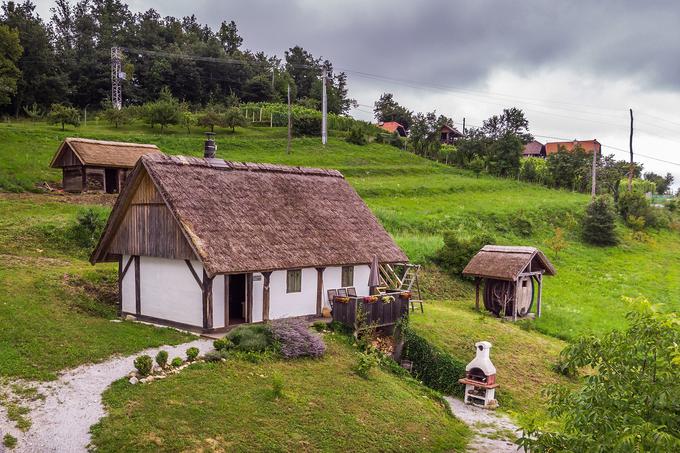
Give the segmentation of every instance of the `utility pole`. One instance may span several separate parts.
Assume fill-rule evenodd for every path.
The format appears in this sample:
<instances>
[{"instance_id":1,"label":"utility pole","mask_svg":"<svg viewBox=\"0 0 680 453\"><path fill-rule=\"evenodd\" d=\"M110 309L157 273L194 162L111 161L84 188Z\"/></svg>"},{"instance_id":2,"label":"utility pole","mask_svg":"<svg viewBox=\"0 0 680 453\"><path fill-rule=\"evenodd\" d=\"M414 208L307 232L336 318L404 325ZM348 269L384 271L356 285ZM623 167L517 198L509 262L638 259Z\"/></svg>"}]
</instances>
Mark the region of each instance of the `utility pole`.
<instances>
[{"instance_id":1,"label":"utility pole","mask_svg":"<svg viewBox=\"0 0 680 453\"><path fill-rule=\"evenodd\" d=\"M321 130L322 138L322 145L327 145L327 94L326 81L327 73L325 68L322 75L322 132Z\"/></svg>"},{"instance_id":2,"label":"utility pole","mask_svg":"<svg viewBox=\"0 0 680 453\"><path fill-rule=\"evenodd\" d=\"M597 158L598 150L594 148L593 151L592 173L591 192L591 197L593 200L596 196L596 178Z\"/></svg>"},{"instance_id":3,"label":"utility pole","mask_svg":"<svg viewBox=\"0 0 680 453\"><path fill-rule=\"evenodd\" d=\"M292 134L291 127L292 129L291 112L291 105L290 90L290 86L288 83L287 87L287 91L288 113L288 131L287 150L287 154L291 154L291 146Z\"/></svg>"},{"instance_id":4,"label":"utility pole","mask_svg":"<svg viewBox=\"0 0 680 453\"><path fill-rule=\"evenodd\" d=\"M630 135L629 139L630 159L630 165L628 177L628 192L632 192L632 184L634 168L633 142L633 112L632 108L629 109L630 115Z\"/></svg>"},{"instance_id":5,"label":"utility pole","mask_svg":"<svg viewBox=\"0 0 680 453\"><path fill-rule=\"evenodd\" d=\"M275 87L275 79L274 81L275 73L275 69L276 68L272 67L272 76L271 85L272 93L274 93Z\"/></svg>"},{"instance_id":6,"label":"utility pole","mask_svg":"<svg viewBox=\"0 0 680 453\"><path fill-rule=\"evenodd\" d=\"M463 121L463 126L462 124L463 132L462 130L464 137L466 134L466 120L464 116Z\"/></svg>"},{"instance_id":7,"label":"utility pole","mask_svg":"<svg viewBox=\"0 0 680 453\"><path fill-rule=\"evenodd\" d=\"M122 73L121 62L121 53L119 47L111 47L111 81L112 85L111 100L113 107L119 111L122 107L122 90L120 81L120 77Z\"/></svg>"}]
</instances>

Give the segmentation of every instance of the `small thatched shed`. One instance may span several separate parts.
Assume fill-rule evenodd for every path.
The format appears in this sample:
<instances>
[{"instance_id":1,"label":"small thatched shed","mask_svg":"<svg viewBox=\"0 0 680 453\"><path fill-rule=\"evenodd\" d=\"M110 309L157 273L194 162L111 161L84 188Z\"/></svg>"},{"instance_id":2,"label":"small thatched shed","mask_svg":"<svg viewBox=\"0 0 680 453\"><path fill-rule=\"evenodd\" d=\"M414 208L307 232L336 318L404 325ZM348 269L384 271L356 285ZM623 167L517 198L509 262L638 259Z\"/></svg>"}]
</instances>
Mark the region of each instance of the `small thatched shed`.
<instances>
[{"instance_id":1,"label":"small thatched shed","mask_svg":"<svg viewBox=\"0 0 680 453\"><path fill-rule=\"evenodd\" d=\"M113 193L119 193L123 186L129 172L135 165L142 155L161 152L156 145L95 140L80 138L66 138L61 144L52 160L50 167L63 169L63 189L68 192L81 192L85 191Z\"/></svg>"},{"instance_id":2,"label":"small thatched shed","mask_svg":"<svg viewBox=\"0 0 680 453\"><path fill-rule=\"evenodd\" d=\"M463 275L475 277L476 283L476 304L479 309L479 291L481 282L484 281L484 304L487 309L500 316L511 316L515 319L529 314L533 305L535 293L534 281L538 287L536 317L541 315L542 275L555 275L556 271L554 267L541 251L533 247L487 245L478 252L463 270Z\"/></svg>"}]
</instances>

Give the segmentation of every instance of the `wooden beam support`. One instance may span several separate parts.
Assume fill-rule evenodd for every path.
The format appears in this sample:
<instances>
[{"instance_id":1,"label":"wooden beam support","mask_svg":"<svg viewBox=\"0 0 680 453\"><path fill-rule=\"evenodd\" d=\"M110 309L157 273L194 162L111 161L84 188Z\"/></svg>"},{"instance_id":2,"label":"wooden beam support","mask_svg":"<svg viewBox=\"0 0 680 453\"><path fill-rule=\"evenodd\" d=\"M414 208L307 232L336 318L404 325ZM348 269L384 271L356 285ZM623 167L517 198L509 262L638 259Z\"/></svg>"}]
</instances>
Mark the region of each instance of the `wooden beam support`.
<instances>
[{"instance_id":1,"label":"wooden beam support","mask_svg":"<svg viewBox=\"0 0 680 453\"><path fill-rule=\"evenodd\" d=\"M203 282L199 277L192 264L190 260L185 259L184 261L191 272L194 278L198 285L201 290L203 289ZM206 275L204 270L204 276Z\"/></svg>"},{"instance_id":2,"label":"wooden beam support","mask_svg":"<svg viewBox=\"0 0 680 453\"><path fill-rule=\"evenodd\" d=\"M138 256L134 256L135 268L135 297L136 315L141 315L141 297L140 274L140 256L136 255Z\"/></svg>"},{"instance_id":3,"label":"wooden beam support","mask_svg":"<svg viewBox=\"0 0 680 453\"><path fill-rule=\"evenodd\" d=\"M519 280L515 280L514 291L514 296L512 314L512 319L514 323L517 319L517 308L519 296Z\"/></svg>"},{"instance_id":4,"label":"wooden beam support","mask_svg":"<svg viewBox=\"0 0 680 453\"><path fill-rule=\"evenodd\" d=\"M316 305L316 315L320 317L322 313L323 293L323 272L325 271L325 267L316 267L317 273L317 282Z\"/></svg>"},{"instance_id":5,"label":"wooden beam support","mask_svg":"<svg viewBox=\"0 0 680 453\"><path fill-rule=\"evenodd\" d=\"M265 322L269 321L270 303L270 277L272 273L271 271L267 272L262 272L263 278L263 309L262 320Z\"/></svg>"},{"instance_id":6,"label":"wooden beam support","mask_svg":"<svg viewBox=\"0 0 680 453\"><path fill-rule=\"evenodd\" d=\"M224 275L224 325L225 327L229 326L229 307L230 279L230 275Z\"/></svg>"},{"instance_id":7,"label":"wooden beam support","mask_svg":"<svg viewBox=\"0 0 680 453\"><path fill-rule=\"evenodd\" d=\"M475 306L477 311L480 311L480 286L481 280L478 276L475 279Z\"/></svg>"},{"instance_id":8,"label":"wooden beam support","mask_svg":"<svg viewBox=\"0 0 680 453\"><path fill-rule=\"evenodd\" d=\"M203 329L213 329L213 278L209 278L205 270L203 270L202 297Z\"/></svg>"},{"instance_id":9,"label":"wooden beam support","mask_svg":"<svg viewBox=\"0 0 680 453\"><path fill-rule=\"evenodd\" d=\"M538 292L537 305L537 309L536 316L537 318L541 316L542 306L541 308L542 296L542 274L540 274L535 278L537 278L538 284Z\"/></svg>"},{"instance_id":10,"label":"wooden beam support","mask_svg":"<svg viewBox=\"0 0 680 453\"><path fill-rule=\"evenodd\" d=\"M125 266L122 271L121 280L124 278L129 268L133 261L134 256L130 256ZM120 262L122 265L122 254L120 257Z\"/></svg>"},{"instance_id":11,"label":"wooden beam support","mask_svg":"<svg viewBox=\"0 0 680 453\"><path fill-rule=\"evenodd\" d=\"M118 316L121 316L122 312L123 304L123 287L122 289L124 275L123 268L123 256L119 254L118 265L118 292L119 290L118 299Z\"/></svg>"}]
</instances>

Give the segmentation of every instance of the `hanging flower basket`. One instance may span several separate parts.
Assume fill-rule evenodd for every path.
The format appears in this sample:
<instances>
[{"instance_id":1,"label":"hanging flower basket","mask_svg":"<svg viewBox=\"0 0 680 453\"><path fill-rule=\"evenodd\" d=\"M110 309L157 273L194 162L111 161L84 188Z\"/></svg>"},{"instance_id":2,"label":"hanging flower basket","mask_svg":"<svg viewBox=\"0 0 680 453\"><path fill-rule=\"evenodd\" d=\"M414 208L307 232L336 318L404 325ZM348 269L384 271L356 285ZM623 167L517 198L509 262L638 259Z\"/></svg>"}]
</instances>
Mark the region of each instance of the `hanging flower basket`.
<instances>
[{"instance_id":1,"label":"hanging flower basket","mask_svg":"<svg viewBox=\"0 0 680 453\"><path fill-rule=\"evenodd\" d=\"M406 299L406 300L410 300L412 296L411 292L409 291L405 291L400 293L400 297Z\"/></svg>"},{"instance_id":2,"label":"hanging flower basket","mask_svg":"<svg viewBox=\"0 0 680 453\"><path fill-rule=\"evenodd\" d=\"M350 299L349 297L343 296L335 296L334 301L334 302L338 303L342 303L344 304L349 303Z\"/></svg>"},{"instance_id":3,"label":"hanging flower basket","mask_svg":"<svg viewBox=\"0 0 680 453\"><path fill-rule=\"evenodd\" d=\"M366 303L374 303L378 301L378 296L364 296L362 300Z\"/></svg>"},{"instance_id":4,"label":"hanging flower basket","mask_svg":"<svg viewBox=\"0 0 680 453\"><path fill-rule=\"evenodd\" d=\"M381 300L383 304L389 304L395 301L394 297L390 295L385 295L387 296L382 296Z\"/></svg>"}]
</instances>

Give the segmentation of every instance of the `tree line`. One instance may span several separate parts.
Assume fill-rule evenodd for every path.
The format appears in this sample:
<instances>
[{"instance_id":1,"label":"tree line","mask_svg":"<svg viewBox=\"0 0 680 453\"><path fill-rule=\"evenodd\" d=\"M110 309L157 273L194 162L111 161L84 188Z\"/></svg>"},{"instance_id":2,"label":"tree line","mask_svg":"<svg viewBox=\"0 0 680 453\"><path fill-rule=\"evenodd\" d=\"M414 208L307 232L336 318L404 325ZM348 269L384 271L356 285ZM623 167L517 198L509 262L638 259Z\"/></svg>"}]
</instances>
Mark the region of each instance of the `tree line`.
<instances>
[{"instance_id":1,"label":"tree line","mask_svg":"<svg viewBox=\"0 0 680 453\"><path fill-rule=\"evenodd\" d=\"M170 16L162 17L153 9L136 13L131 12L127 4L119 0L55 0L49 21L39 17L31 0L20 2L7 1L3 3L0 18L0 38L2 42L0 111L17 116L48 110L52 104L66 104L79 109L97 109L111 96L111 47L124 47L122 66L125 77L122 81L124 105L135 106L155 101L161 97L161 92L166 86L173 97L195 108L214 103L223 103L230 95L246 102L280 102L286 100L289 85L292 101L319 110L322 87L321 74L327 72L328 112L346 114L355 101L348 97L346 73L334 71L331 61L314 56L299 45L291 47L282 58L243 48L243 40L234 21L224 21L216 31L198 21L194 15L178 18Z\"/></svg>"}]
</instances>

